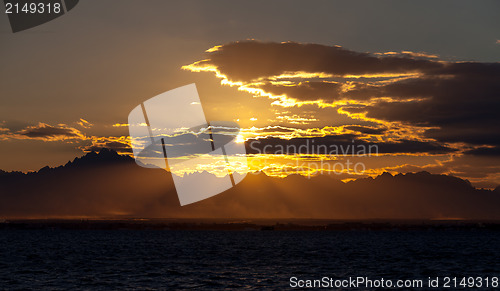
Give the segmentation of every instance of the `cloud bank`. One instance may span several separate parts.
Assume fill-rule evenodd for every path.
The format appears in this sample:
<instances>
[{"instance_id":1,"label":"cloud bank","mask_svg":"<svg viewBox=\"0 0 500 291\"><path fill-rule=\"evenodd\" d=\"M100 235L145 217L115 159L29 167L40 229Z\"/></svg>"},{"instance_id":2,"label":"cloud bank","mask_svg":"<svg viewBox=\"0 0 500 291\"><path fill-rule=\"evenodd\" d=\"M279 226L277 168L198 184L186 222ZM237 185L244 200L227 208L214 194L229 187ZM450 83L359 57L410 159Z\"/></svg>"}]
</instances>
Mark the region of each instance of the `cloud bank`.
<instances>
[{"instance_id":1,"label":"cloud bank","mask_svg":"<svg viewBox=\"0 0 500 291\"><path fill-rule=\"evenodd\" d=\"M207 51L205 59L182 68L195 72L213 72L226 85L237 86L241 90L249 92L258 97L269 97L275 106L292 107L314 104L318 106L318 111L325 107L332 107L354 119L378 125L371 134L382 132L386 129L407 127L413 132L411 138L403 134L399 140L417 139L423 142L431 141L441 143L444 148L450 143L459 146L466 155L498 155L500 147L500 115L497 113L500 109L500 63L457 62L443 61L433 55L405 51L400 53L392 52L377 53L357 52L337 46L331 46L290 42L276 43L253 41L241 41L218 46Z\"/></svg>"}]
</instances>

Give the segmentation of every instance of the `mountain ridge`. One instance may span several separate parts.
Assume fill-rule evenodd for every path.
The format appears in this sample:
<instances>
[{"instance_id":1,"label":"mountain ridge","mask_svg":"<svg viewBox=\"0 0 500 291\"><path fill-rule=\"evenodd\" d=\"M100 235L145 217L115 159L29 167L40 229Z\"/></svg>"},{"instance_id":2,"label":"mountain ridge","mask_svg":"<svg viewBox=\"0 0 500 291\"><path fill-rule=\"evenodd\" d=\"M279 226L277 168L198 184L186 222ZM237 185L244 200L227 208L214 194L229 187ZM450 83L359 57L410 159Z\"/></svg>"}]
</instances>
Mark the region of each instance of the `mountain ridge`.
<instances>
[{"instance_id":1,"label":"mountain ridge","mask_svg":"<svg viewBox=\"0 0 500 291\"><path fill-rule=\"evenodd\" d=\"M330 176L321 175L310 178L298 175L290 175L284 178L271 177L261 173L250 173L240 184L216 196L184 207L180 206L170 173L161 169L148 169L139 167L131 157L120 155L112 150L104 149L97 153L93 151L55 168L44 167L35 172L24 173L0 171L0 217L36 218L57 217L171 217L175 218L204 217L237 218L241 217L270 218L377 219L457 219L500 219L498 208L500 204L500 186L493 190L476 189L466 180L451 176L420 172L393 175L389 173L384 173L374 178L362 178L345 183Z\"/></svg>"}]
</instances>

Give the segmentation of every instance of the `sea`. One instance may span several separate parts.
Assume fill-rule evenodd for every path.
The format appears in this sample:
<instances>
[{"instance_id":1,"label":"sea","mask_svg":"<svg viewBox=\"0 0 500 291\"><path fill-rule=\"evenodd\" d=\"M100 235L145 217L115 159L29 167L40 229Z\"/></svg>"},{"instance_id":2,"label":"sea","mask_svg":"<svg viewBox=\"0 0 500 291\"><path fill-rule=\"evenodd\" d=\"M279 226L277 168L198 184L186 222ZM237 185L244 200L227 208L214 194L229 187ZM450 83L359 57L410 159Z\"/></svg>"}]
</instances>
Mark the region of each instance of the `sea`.
<instances>
[{"instance_id":1,"label":"sea","mask_svg":"<svg viewBox=\"0 0 500 291\"><path fill-rule=\"evenodd\" d=\"M377 231L218 231L158 230L45 230L0 230L0 290L168 290L187 289L204 290L227 289L274 290L293 289L324 280L333 284L328 286L315 285L333 290L369 290L377 288L372 286L335 286L333 282L340 284L359 278L377 283L389 280L394 284L398 280L422 280L423 286L392 287L396 290L478 290L477 280L472 287L456 285L445 288L445 280L458 282L465 278L482 278L482 290L500 290L491 286L495 278L500 276L500 232L483 230ZM437 278L440 285L432 288L426 284ZM486 279L490 286L485 288Z\"/></svg>"}]
</instances>

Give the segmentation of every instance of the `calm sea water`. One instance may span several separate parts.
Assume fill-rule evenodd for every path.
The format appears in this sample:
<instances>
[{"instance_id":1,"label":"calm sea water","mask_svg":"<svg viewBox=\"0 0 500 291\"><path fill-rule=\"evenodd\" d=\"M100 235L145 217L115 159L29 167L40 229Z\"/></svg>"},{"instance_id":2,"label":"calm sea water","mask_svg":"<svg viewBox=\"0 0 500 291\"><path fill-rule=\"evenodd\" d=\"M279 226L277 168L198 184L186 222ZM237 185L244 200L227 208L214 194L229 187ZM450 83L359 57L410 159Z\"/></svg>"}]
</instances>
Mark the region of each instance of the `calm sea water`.
<instances>
[{"instance_id":1,"label":"calm sea water","mask_svg":"<svg viewBox=\"0 0 500 291\"><path fill-rule=\"evenodd\" d=\"M361 276L405 279L426 278L430 276L498 276L500 272L500 233L483 231L407 231L299 232L257 231L253 232L233 231L120 231L11 230L0 231L0 289L51 289L56 290L79 289L171 289L178 288L211 289L220 288L237 289L288 288L291 276L307 279L317 279L322 277L343 278L351 276Z\"/></svg>"}]
</instances>

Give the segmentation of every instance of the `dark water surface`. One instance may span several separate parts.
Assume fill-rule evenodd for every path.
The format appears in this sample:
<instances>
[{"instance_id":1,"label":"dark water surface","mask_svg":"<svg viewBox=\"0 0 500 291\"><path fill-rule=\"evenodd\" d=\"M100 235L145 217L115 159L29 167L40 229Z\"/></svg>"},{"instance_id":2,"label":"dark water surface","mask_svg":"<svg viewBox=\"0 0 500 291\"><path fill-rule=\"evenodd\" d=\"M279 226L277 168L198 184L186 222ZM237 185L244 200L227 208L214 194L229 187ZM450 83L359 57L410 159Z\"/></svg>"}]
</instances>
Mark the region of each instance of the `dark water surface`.
<instances>
[{"instance_id":1,"label":"dark water surface","mask_svg":"<svg viewBox=\"0 0 500 291\"><path fill-rule=\"evenodd\" d=\"M304 279L319 279L324 276L335 278L345 278L351 276L365 276L374 278L417 279L439 276L498 276L500 272L500 232L476 231L336 231L313 232L293 231L171 231L83 230L79 231L61 230L2 230L0 234L0 289L53 289L57 290L80 289L170 289L183 288L206 289L226 288L230 289L247 288L289 288L290 277L295 276Z\"/></svg>"}]
</instances>

